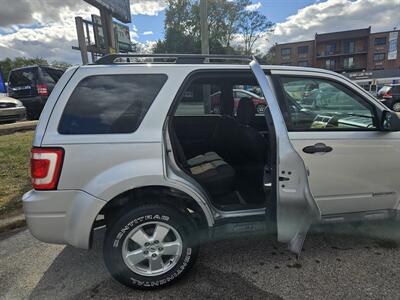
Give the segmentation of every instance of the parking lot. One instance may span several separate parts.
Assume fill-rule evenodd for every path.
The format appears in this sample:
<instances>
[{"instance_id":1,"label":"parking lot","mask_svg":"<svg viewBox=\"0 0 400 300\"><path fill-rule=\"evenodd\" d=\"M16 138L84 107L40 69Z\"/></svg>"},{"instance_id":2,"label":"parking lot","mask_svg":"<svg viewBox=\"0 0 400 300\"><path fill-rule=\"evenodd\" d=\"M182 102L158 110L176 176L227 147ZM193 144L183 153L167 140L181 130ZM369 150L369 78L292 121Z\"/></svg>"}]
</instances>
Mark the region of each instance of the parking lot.
<instances>
[{"instance_id":1,"label":"parking lot","mask_svg":"<svg viewBox=\"0 0 400 300\"><path fill-rule=\"evenodd\" d=\"M315 229L307 238L302 255L299 261L287 251L285 246L275 244L263 235L223 241L210 242L201 248L199 259L192 272L174 286L151 292L136 291L126 288L112 279L103 265L101 242L104 233L101 229L95 233L94 249L87 251L66 246L50 245L39 242L25 229L15 232L0 235L0 299L19 299L23 298L42 299L46 298L69 299L173 299L177 298L196 299L250 299L397 299L400 292L400 256L398 223L378 223L371 225L340 225Z\"/></svg>"}]
</instances>

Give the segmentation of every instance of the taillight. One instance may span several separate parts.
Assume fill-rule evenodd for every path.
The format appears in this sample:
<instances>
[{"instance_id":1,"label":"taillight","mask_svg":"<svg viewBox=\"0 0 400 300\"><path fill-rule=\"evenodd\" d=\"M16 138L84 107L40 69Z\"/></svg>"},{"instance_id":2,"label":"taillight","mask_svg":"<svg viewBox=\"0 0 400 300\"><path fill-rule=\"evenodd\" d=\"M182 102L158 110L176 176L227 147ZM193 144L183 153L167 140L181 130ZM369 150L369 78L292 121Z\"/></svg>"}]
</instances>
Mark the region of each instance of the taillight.
<instances>
[{"instance_id":1,"label":"taillight","mask_svg":"<svg viewBox=\"0 0 400 300\"><path fill-rule=\"evenodd\" d=\"M384 93L383 96L385 98L392 98L392 94L390 93Z\"/></svg>"},{"instance_id":2,"label":"taillight","mask_svg":"<svg viewBox=\"0 0 400 300\"><path fill-rule=\"evenodd\" d=\"M64 150L61 148L33 148L31 151L31 168L32 188L39 190L51 190L56 189L61 171L62 164L63 160Z\"/></svg>"},{"instance_id":3,"label":"taillight","mask_svg":"<svg viewBox=\"0 0 400 300\"><path fill-rule=\"evenodd\" d=\"M48 96L48 86L44 84L41 84L36 86L37 87L37 91L40 96Z\"/></svg>"}]
</instances>

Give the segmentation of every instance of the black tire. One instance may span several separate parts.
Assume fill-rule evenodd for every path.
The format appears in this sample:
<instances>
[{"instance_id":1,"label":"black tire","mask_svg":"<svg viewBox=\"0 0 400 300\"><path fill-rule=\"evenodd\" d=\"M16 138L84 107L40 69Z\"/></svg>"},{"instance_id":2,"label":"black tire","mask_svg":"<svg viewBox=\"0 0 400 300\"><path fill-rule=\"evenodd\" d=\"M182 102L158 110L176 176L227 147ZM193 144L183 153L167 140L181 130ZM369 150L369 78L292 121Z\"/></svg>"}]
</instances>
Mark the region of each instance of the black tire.
<instances>
[{"instance_id":1,"label":"black tire","mask_svg":"<svg viewBox=\"0 0 400 300\"><path fill-rule=\"evenodd\" d=\"M400 102L395 102L392 106L392 110L396 112L400 112Z\"/></svg>"},{"instance_id":2,"label":"black tire","mask_svg":"<svg viewBox=\"0 0 400 300\"><path fill-rule=\"evenodd\" d=\"M198 253L198 236L196 228L193 222L182 212L167 205L161 204L148 204L133 209L117 217L114 222L111 222L107 229L103 247L104 259L107 268L111 274L116 280L125 285L132 288L149 290L163 287L173 283L180 279L194 264ZM124 241L131 232L140 226L151 221L155 221L167 224L178 232L182 241L182 254L174 267L163 274L150 276L144 276L133 271L124 261L122 253Z\"/></svg>"}]
</instances>

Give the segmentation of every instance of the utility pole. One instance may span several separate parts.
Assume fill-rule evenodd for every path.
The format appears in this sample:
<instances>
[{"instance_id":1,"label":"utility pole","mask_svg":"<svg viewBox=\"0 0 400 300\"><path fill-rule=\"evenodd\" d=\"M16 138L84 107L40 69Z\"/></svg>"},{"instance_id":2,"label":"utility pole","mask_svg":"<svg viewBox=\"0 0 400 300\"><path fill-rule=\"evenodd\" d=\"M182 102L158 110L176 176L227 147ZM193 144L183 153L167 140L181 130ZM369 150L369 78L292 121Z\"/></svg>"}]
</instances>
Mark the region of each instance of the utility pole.
<instances>
[{"instance_id":1,"label":"utility pole","mask_svg":"<svg viewBox=\"0 0 400 300\"><path fill-rule=\"evenodd\" d=\"M116 45L114 32L112 20L112 13L108 11L104 8L100 8L100 14L103 33L105 45L106 47L106 54L115 53L116 49Z\"/></svg>"},{"instance_id":2,"label":"utility pole","mask_svg":"<svg viewBox=\"0 0 400 300\"><path fill-rule=\"evenodd\" d=\"M200 0L200 10L201 40L201 50L202 54L209 54L209 35L207 18L208 14L207 9L207 0Z\"/></svg>"}]
</instances>

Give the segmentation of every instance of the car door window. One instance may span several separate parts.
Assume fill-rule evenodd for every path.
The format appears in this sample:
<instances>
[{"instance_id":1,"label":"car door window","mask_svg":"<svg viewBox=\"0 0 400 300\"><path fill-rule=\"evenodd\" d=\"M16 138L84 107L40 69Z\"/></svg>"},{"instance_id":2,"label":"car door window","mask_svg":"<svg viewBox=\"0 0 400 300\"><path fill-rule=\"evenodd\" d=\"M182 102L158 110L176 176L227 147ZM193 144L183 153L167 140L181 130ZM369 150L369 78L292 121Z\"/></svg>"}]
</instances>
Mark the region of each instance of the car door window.
<instances>
[{"instance_id":1,"label":"car door window","mask_svg":"<svg viewBox=\"0 0 400 300\"><path fill-rule=\"evenodd\" d=\"M286 119L288 130L293 131L334 130L376 130L376 121L373 106L361 97L346 87L336 82L324 79L306 77L288 77L282 76L281 81L285 106L287 110Z\"/></svg>"}]
</instances>

